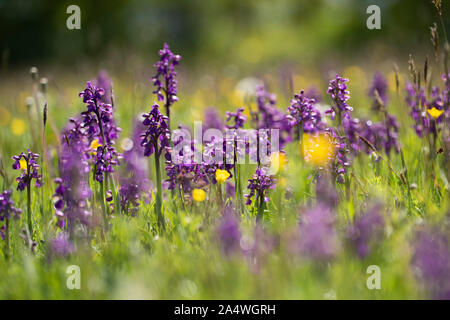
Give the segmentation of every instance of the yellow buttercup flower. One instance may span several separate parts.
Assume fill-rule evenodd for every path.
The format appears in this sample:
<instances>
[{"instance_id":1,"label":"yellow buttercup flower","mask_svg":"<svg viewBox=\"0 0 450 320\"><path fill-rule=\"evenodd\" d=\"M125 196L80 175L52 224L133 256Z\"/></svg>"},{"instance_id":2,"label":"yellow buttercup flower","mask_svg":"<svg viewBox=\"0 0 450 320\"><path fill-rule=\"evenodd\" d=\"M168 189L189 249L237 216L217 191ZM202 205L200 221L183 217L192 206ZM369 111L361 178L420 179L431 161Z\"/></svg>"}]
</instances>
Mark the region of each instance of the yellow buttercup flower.
<instances>
[{"instance_id":1,"label":"yellow buttercup flower","mask_svg":"<svg viewBox=\"0 0 450 320\"><path fill-rule=\"evenodd\" d=\"M25 131L26 130L26 126L24 121L20 119L14 118L11 123L10 127L13 134L17 136L21 136Z\"/></svg>"},{"instance_id":2,"label":"yellow buttercup flower","mask_svg":"<svg viewBox=\"0 0 450 320\"><path fill-rule=\"evenodd\" d=\"M206 196L206 194L204 190L200 189L194 189L192 192L192 196L194 201L199 202L203 202L205 200Z\"/></svg>"},{"instance_id":3,"label":"yellow buttercup flower","mask_svg":"<svg viewBox=\"0 0 450 320\"><path fill-rule=\"evenodd\" d=\"M94 139L91 143L90 148L94 150L97 150L98 147L102 146L97 139Z\"/></svg>"},{"instance_id":4,"label":"yellow buttercup flower","mask_svg":"<svg viewBox=\"0 0 450 320\"><path fill-rule=\"evenodd\" d=\"M427 110L428 114L435 119L439 118L442 114L444 112L443 110L439 110L434 107L432 108Z\"/></svg>"},{"instance_id":5,"label":"yellow buttercup flower","mask_svg":"<svg viewBox=\"0 0 450 320\"><path fill-rule=\"evenodd\" d=\"M302 143L302 154L306 162L312 165L321 167L325 166L333 159L335 152L335 147L332 140L330 136L324 133L315 135L305 134L304 133Z\"/></svg>"},{"instance_id":6,"label":"yellow buttercup flower","mask_svg":"<svg viewBox=\"0 0 450 320\"><path fill-rule=\"evenodd\" d=\"M224 183L230 176L230 174L229 172L225 170L217 169L215 175L217 182L220 184Z\"/></svg>"},{"instance_id":7,"label":"yellow buttercup flower","mask_svg":"<svg viewBox=\"0 0 450 320\"><path fill-rule=\"evenodd\" d=\"M27 164L26 160L22 158L19 162L20 162L20 169L25 170L27 170Z\"/></svg>"}]
</instances>

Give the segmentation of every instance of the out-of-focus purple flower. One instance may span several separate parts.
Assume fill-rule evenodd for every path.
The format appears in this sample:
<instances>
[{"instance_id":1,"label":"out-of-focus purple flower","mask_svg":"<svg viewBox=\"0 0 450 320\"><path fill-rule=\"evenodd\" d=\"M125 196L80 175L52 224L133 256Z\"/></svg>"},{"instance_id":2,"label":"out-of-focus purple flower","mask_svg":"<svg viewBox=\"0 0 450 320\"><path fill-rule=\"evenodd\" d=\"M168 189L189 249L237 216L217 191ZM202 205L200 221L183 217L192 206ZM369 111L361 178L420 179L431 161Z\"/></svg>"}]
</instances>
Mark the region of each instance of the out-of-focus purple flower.
<instances>
[{"instance_id":1,"label":"out-of-focus purple flower","mask_svg":"<svg viewBox=\"0 0 450 320\"><path fill-rule=\"evenodd\" d=\"M350 97L349 92L347 89L347 84L346 84L349 80L336 75L335 79L330 80L329 85L327 92L330 96L333 101L331 108L325 112L331 114L331 118L333 119L337 113L341 118L346 112L350 112L354 109L348 105L347 102Z\"/></svg>"},{"instance_id":2,"label":"out-of-focus purple flower","mask_svg":"<svg viewBox=\"0 0 450 320\"><path fill-rule=\"evenodd\" d=\"M287 109L289 113L288 118L292 127L297 127L299 131L298 132L299 138L303 132L308 133L314 134L323 129L324 125L321 120L321 116L319 111L314 106L315 100L307 97L304 91L302 91L298 94L296 94L290 105Z\"/></svg>"},{"instance_id":3,"label":"out-of-focus purple flower","mask_svg":"<svg viewBox=\"0 0 450 320\"><path fill-rule=\"evenodd\" d=\"M180 55L173 54L169 47L168 43L164 43L163 49L159 51L160 60L153 65L157 68L157 73L152 79L153 83L156 88L153 93L157 95L159 101L165 101L165 105L168 119L170 122L170 106L178 100L177 93L177 84L175 67L179 64L181 57Z\"/></svg>"},{"instance_id":4,"label":"out-of-focus purple flower","mask_svg":"<svg viewBox=\"0 0 450 320\"><path fill-rule=\"evenodd\" d=\"M79 120L71 118L62 135L62 144L58 158L59 177L54 181L57 185L53 199L55 214L57 218L57 223L60 228L68 227L70 235L75 230L75 224L78 222L85 225L89 225L89 220L91 213L87 205L88 199L91 195L91 191L88 180L90 170L89 161L91 157L88 138L85 130L82 126Z\"/></svg>"},{"instance_id":5,"label":"out-of-focus purple flower","mask_svg":"<svg viewBox=\"0 0 450 320\"><path fill-rule=\"evenodd\" d=\"M10 219L12 217L16 218L14 219L19 219L22 213L21 209L17 208L15 208L14 202L11 198L11 196L12 192L10 190L6 190L1 193L0 194L0 224L3 224L0 228L0 236L3 240L5 237L6 224Z\"/></svg>"},{"instance_id":6,"label":"out-of-focus purple flower","mask_svg":"<svg viewBox=\"0 0 450 320\"><path fill-rule=\"evenodd\" d=\"M272 176L263 172L265 170L257 169L255 174L253 174L251 179L248 180L249 183L247 187L250 192L244 195L247 198L246 205L251 205L253 197L256 196L254 201L258 201L258 205L261 205L261 201L268 202L269 200L268 194L269 190L274 188L276 184L276 179Z\"/></svg>"},{"instance_id":7,"label":"out-of-focus purple flower","mask_svg":"<svg viewBox=\"0 0 450 320\"><path fill-rule=\"evenodd\" d=\"M327 206L331 208L336 208L339 202L339 198L334 183L330 183L328 176L323 175L317 177L316 186L316 201L321 204Z\"/></svg>"},{"instance_id":8,"label":"out-of-focus purple flower","mask_svg":"<svg viewBox=\"0 0 450 320\"><path fill-rule=\"evenodd\" d=\"M252 271L258 273L266 258L275 248L279 246L280 240L278 236L271 234L259 223L257 223L254 228L252 234L243 234L241 238L240 245L242 251L244 255L248 260L250 267Z\"/></svg>"},{"instance_id":9,"label":"out-of-focus purple flower","mask_svg":"<svg viewBox=\"0 0 450 320\"><path fill-rule=\"evenodd\" d=\"M139 205L139 199L142 191L139 185L134 182L136 181L125 181L121 186L119 190L121 208L123 212L133 215L137 212Z\"/></svg>"},{"instance_id":10,"label":"out-of-focus purple flower","mask_svg":"<svg viewBox=\"0 0 450 320\"><path fill-rule=\"evenodd\" d=\"M361 258L365 258L371 253L371 249L375 243L381 239L384 231L385 221L382 212L383 207L381 203L376 203L365 212L358 216L355 220L353 224L348 230L348 235L351 242L356 251L357 255Z\"/></svg>"},{"instance_id":11,"label":"out-of-focus purple flower","mask_svg":"<svg viewBox=\"0 0 450 320\"><path fill-rule=\"evenodd\" d=\"M144 119L143 123L146 128L145 132L142 135L142 140L141 144L144 148L144 156L149 156L156 152L156 157L160 157L163 151L167 152L170 145L170 133L167 122L168 118L160 113L158 104L155 103L152 107L152 110L147 114L143 114Z\"/></svg>"},{"instance_id":12,"label":"out-of-focus purple flower","mask_svg":"<svg viewBox=\"0 0 450 320\"><path fill-rule=\"evenodd\" d=\"M384 133L385 131L384 147L386 154L389 154L392 149L396 152L399 153L400 149L398 138L399 125L395 116L386 113L385 129Z\"/></svg>"},{"instance_id":13,"label":"out-of-focus purple flower","mask_svg":"<svg viewBox=\"0 0 450 320\"><path fill-rule=\"evenodd\" d=\"M71 233L74 229L76 221L89 226L89 218L91 214L87 204L88 199L91 194L91 190L89 187L86 174L79 170L82 168L76 154L72 154L73 157L68 157L60 159L60 172L61 178L56 178L54 182L57 184L53 197L55 212L55 214L58 220L58 226L63 229L67 225Z\"/></svg>"},{"instance_id":14,"label":"out-of-focus purple flower","mask_svg":"<svg viewBox=\"0 0 450 320\"><path fill-rule=\"evenodd\" d=\"M94 81L93 82L95 86L99 88L103 88L104 92L104 94L101 98L101 102L109 104L113 103L112 102L111 95L112 83L111 79L109 77L107 72L103 70L101 70L98 74L96 80Z\"/></svg>"},{"instance_id":15,"label":"out-of-focus purple flower","mask_svg":"<svg viewBox=\"0 0 450 320\"><path fill-rule=\"evenodd\" d=\"M50 250L52 254L61 257L66 257L68 256L75 251L75 247L74 246L70 240L68 234L64 232L60 232L56 237L56 238L52 240L50 246Z\"/></svg>"},{"instance_id":16,"label":"out-of-focus purple flower","mask_svg":"<svg viewBox=\"0 0 450 320\"><path fill-rule=\"evenodd\" d=\"M346 138L346 142L348 146L349 146L352 153L356 155L359 151L360 149L360 141L359 137L361 128L360 129L360 124L359 119L353 118L351 117L349 113L346 113L343 118L342 121L342 126L344 130Z\"/></svg>"},{"instance_id":17,"label":"out-of-focus purple flower","mask_svg":"<svg viewBox=\"0 0 450 320\"><path fill-rule=\"evenodd\" d=\"M448 234L439 230L429 229L424 229L417 232L414 242L414 255L411 263L420 271L418 276L424 281L425 286L434 299L450 299L450 248Z\"/></svg>"},{"instance_id":18,"label":"out-of-focus purple flower","mask_svg":"<svg viewBox=\"0 0 450 320\"><path fill-rule=\"evenodd\" d=\"M146 194L147 200L150 196L151 183L147 177L149 176L149 172L144 155L144 149L141 144L141 135L146 129L142 121L136 120L134 124L134 129L131 140L130 140L127 148L123 153L123 160L125 167L120 177L120 188L119 193L121 197L121 206L123 211L133 214L138 209L139 203L139 199L142 194Z\"/></svg>"},{"instance_id":19,"label":"out-of-focus purple flower","mask_svg":"<svg viewBox=\"0 0 450 320\"><path fill-rule=\"evenodd\" d=\"M204 115L204 123L202 127L203 133L207 130L210 129L214 129L223 130L224 126L224 122L223 121L219 116L218 112L215 108L211 107L211 108L206 109Z\"/></svg>"},{"instance_id":20,"label":"out-of-focus purple flower","mask_svg":"<svg viewBox=\"0 0 450 320\"><path fill-rule=\"evenodd\" d=\"M227 197L232 198L234 198L236 193L236 186L228 180L226 183L225 187L226 191Z\"/></svg>"},{"instance_id":21,"label":"out-of-focus purple flower","mask_svg":"<svg viewBox=\"0 0 450 320\"><path fill-rule=\"evenodd\" d=\"M377 92L379 97L385 106L387 104L388 100L387 94L388 92L388 86L387 82L385 78L380 72L376 72L373 77L371 85L368 91L369 96L373 99L372 105L372 109L379 111L380 107L376 97L376 93L374 92Z\"/></svg>"},{"instance_id":22,"label":"out-of-focus purple flower","mask_svg":"<svg viewBox=\"0 0 450 320\"><path fill-rule=\"evenodd\" d=\"M328 261L336 256L340 249L340 242L335 227L335 217L331 208L320 203L314 207L310 208L302 215L299 230L299 252L309 258L320 261Z\"/></svg>"},{"instance_id":23,"label":"out-of-focus purple flower","mask_svg":"<svg viewBox=\"0 0 450 320\"><path fill-rule=\"evenodd\" d=\"M410 114L414 121L415 122L414 127L417 135L421 138L423 137L427 127L427 120L425 110L426 100L425 91L423 87L417 88L412 84L408 82L406 85L406 103L410 106L411 110L410 109Z\"/></svg>"},{"instance_id":24,"label":"out-of-focus purple flower","mask_svg":"<svg viewBox=\"0 0 450 320\"><path fill-rule=\"evenodd\" d=\"M257 129L279 129L279 144L281 148L292 139L290 134L291 128L291 124L286 114L284 114L281 110L277 109L276 104L276 95L272 93L267 92L264 85L261 85L256 88L256 100L258 111L253 113L253 117L256 123Z\"/></svg>"},{"instance_id":25,"label":"out-of-focus purple flower","mask_svg":"<svg viewBox=\"0 0 450 320\"><path fill-rule=\"evenodd\" d=\"M42 176L39 172L40 167L37 162L39 155L31 152L29 149L26 154L23 151L20 155L11 157L14 161L12 168L15 170L23 170L23 173L19 177L15 178L18 183L17 190L23 191L27 186L31 185L32 180L35 179L35 185L38 189L43 185Z\"/></svg>"},{"instance_id":26,"label":"out-of-focus purple flower","mask_svg":"<svg viewBox=\"0 0 450 320\"><path fill-rule=\"evenodd\" d=\"M314 103L312 104L317 104L321 102L322 100L322 98L318 89L314 86L311 86L306 90L304 95L309 99L314 100Z\"/></svg>"},{"instance_id":27,"label":"out-of-focus purple flower","mask_svg":"<svg viewBox=\"0 0 450 320\"><path fill-rule=\"evenodd\" d=\"M391 115L386 112L385 115L386 118L384 122L373 123L371 120L361 122L360 127L359 136L363 137L379 151L384 150L388 155L392 149L393 150L398 153L400 150L398 139L398 134L399 126L395 116ZM374 151L364 142L360 140L360 148L364 151L369 154Z\"/></svg>"},{"instance_id":28,"label":"out-of-focus purple flower","mask_svg":"<svg viewBox=\"0 0 450 320\"><path fill-rule=\"evenodd\" d=\"M223 217L220 220L219 225L217 229L217 233L219 238L221 248L226 255L229 255L240 250L240 246L241 234L240 228L239 221L235 215L231 210L225 210Z\"/></svg>"}]
</instances>

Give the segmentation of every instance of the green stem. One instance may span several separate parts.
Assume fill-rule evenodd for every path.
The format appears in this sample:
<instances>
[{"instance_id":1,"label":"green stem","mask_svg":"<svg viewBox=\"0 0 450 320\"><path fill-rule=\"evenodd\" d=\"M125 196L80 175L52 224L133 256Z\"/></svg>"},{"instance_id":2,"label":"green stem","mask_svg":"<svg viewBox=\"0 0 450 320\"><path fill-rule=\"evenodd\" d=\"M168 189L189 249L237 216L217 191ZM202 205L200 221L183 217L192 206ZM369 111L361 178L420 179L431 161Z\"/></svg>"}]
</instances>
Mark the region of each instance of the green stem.
<instances>
[{"instance_id":1,"label":"green stem","mask_svg":"<svg viewBox=\"0 0 450 320\"><path fill-rule=\"evenodd\" d=\"M257 196L259 197L257 198L259 202L258 205L257 220L260 221L262 219L264 211L264 197L262 194Z\"/></svg>"},{"instance_id":2,"label":"green stem","mask_svg":"<svg viewBox=\"0 0 450 320\"><path fill-rule=\"evenodd\" d=\"M31 238L33 238L33 226L32 222L31 205L31 189L30 182L28 182L27 185L27 217L28 227L30 234Z\"/></svg>"},{"instance_id":3,"label":"green stem","mask_svg":"<svg viewBox=\"0 0 450 320\"><path fill-rule=\"evenodd\" d=\"M108 227L108 218L106 208L106 201L104 187L104 181L100 182L100 187L101 203L103 215L103 217L105 229Z\"/></svg>"},{"instance_id":4,"label":"green stem","mask_svg":"<svg viewBox=\"0 0 450 320\"><path fill-rule=\"evenodd\" d=\"M155 162L156 176L157 190L155 208L156 214L158 219L158 223L160 230L164 231L165 230L165 226L164 219L163 217L161 207L162 209L162 187L161 176L160 163L158 146L156 143L155 148Z\"/></svg>"},{"instance_id":5,"label":"green stem","mask_svg":"<svg viewBox=\"0 0 450 320\"><path fill-rule=\"evenodd\" d=\"M5 224L5 235L6 253L6 259L9 259L10 255L10 243L9 226L9 218L7 218Z\"/></svg>"}]
</instances>

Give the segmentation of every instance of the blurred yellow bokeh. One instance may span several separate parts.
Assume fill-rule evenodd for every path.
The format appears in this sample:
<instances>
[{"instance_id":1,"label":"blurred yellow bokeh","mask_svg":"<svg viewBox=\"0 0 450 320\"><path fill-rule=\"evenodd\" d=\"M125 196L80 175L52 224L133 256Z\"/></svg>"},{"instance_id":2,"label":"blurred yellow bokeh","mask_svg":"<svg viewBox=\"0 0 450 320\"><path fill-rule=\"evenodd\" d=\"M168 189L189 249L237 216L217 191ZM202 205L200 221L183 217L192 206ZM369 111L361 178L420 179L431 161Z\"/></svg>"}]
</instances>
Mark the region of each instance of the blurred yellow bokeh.
<instances>
[{"instance_id":1,"label":"blurred yellow bokeh","mask_svg":"<svg viewBox=\"0 0 450 320\"><path fill-rule=\"evenodd\" d=\"M23 135L26 130L26 125L24 121L20 119L16 118L13 118L13 119L10 126L11 130L14 135L19 136Z\"/></svg>"},{"instance_id":2,"label":"blurred yellow bokeh","mask_svg":"<svg viewBox=\"0 0 450 320\"><path fill-rule=\"evenodd\" d=\"M306 134L306 132L303 136L302 145L302 155L306 162L314 166L320 167L324 167L334 158L335 152L335 147L332 138L328 134L322 133L316 135Z\"/></svg>"}]
</instances>

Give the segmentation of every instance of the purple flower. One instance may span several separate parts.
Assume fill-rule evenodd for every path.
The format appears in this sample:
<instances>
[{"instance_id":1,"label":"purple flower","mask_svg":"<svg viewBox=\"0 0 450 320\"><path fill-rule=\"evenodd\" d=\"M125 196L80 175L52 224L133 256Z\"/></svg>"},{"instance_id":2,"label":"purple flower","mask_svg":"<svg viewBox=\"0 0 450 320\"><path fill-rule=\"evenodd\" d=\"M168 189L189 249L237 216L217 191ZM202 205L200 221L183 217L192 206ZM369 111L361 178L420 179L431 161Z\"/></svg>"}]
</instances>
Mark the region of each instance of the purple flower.
<instances>
[{"instance_id":1,"label":"purple flower","mask_svg":"<svg viewBox=\"0 0 450 320\"><path fill-rule=\"evenodd\" d=\"M334 141L335 148L336 152L334 160L332 163L332 167L338 183L344 183L345 179L345 175L347 171L347 169L350 165L350 160L348 159L348 155L350 152L349 148L348 148L345 136L340 136L335 128L328 128L327 130L331 135Z\"/></svg>"},{"instance_id":2,"label":"purple flower","mask_svg":"<svg viewBox=\"0 0 450 320\"><path fill-rule=\"evenodd\" d=\"M110 78L109 77L107 72L103 70L101 70L98 74L96 80L92 82L96 85L95 86L99 88L103 88L104 92L100 100L104 103L110 104L112 103L111 94L112 86L112 82Z\"/></svg>"},{"instance_id":3,"label":"purple flower","mask_svg":"<svg viewBox=\"0 0 450 320\"><path fill-rule=\"evenodd\" d=\"M156 157L160 157L163 151L167 152L170 145L170 133L167 122L169 117L163 116L159 110L159 106L155 103L152 107L152 110L147 114L143 114L144 119L143 123L146 128L145 132L140 136L143 138L141 144L144 148L144 156L149 156L156 152Z\"/></svg>"},{"instance_id":4,"label":"purple flower","mask_svg":"<svg viewBox=\"0 0 450 320\"><path fill-rule=\"evenodd\" d=\"M114 147L110 146L99 146L96 151L95 160L95 177L98 182L102 182L104 178L104 174L110 173L114 172L114 166L118 166L120 162L119 161L120 156L117 152Z\"/></svg>"},{"instance_id":5,"label":"purple flower","mask_svg":"<svg viewBox=\"0 0 450 320\"><path fill-rule=\"evenodd\" d=\"M92 214L88 208L88 200L91 195L91 191L88 180L89 166L84 151L86 146L80 141L74 141L68 145L64 143L59 156L59 171L60 177L55 179L55 184L57 184L53 198L55 212L58 222L58 227L63 228L67 225L70 233L72 235L77 221L85 225L89 225L89 218Z\"/></svg>"},{"instance_id":6,"label":"purple flower","mask_svg":"<svg viewBox=\"0 0 450 320\"><path fill-rule=\"evenodd\" d=\"M157 68L157 73L152 79L153 83L156 88L153 93L157 95L159 101L164 101L164 94L165 96L165 105L167 113L168 121L170 121L170 106L178 100L177 93L177 84L175 66L177 66L181 60L181 56L172 53L167 43L164 43L163 49L159 51L160 60L153 65Z\"/></svg>"},{"instance_id":7,"label":"purple flower","mask_svg":"<svg viewBox=\"0 0 450 320\"><path fill-rule=\"evenodd\" d=\"M121 186L119 192L121 199L121 206L123 211L129 213L134 213L138 208L140 195L145 193L148 200L150 196L151 183L147 177L149 176L149 170L144 155L144 149L141 144L141 134L146 128L142 122L137 119L134 123L134 131L128 147L123 153L123 160L125 167L120 177L120 182Z\"/></svg>"},{"instance_id":8,"label":"purple flower","mask_svg":"<svg viewBox=\"0 0 450 320\"><path fill-rule=\"evenodd\" d=\"M279 143L281 148L288 142L290 141L291 137L290 138L291 125L290 121L284 113L276 107L276 95L272 93L267 92L263 84L256 88L256 100L258 111L253 113L253 117L256 123L257 129L278 129L280 139Z\"/></svg>"},{"instance_id":9,"label":"purple flower","mask_svg":"<svg viewBox=\"0 0 450 320\"><path fill-rule=\"evenodd\" d=\"M385 222L381 210L382 212L383 207L381 203L377 203L371 207L364 213L355 218L353 225L348 230L348 235L351 242L356 251L357 255L361 258L365 258L370 254L372 246L378 241L380 241L384 231Z\"/></svg>"},{"instance_id":10,"label":"purple flower","mask_svg":"<svg viewBox=\"0 0 450 320\"><path fill-rule=\"evenodd\" d=\"M414 242L414 255L411 263L420 271L419 276L422 280L434 299L450 299L450 250L448 232L443 232L436 229L424 229L417 232Z\"/></svg>"},{"instance_id":11,"label":"purple flower","mask_svg":"<svg viewBox=\"0 0 450 320\"><path fill-rule=\"evenodd\" d=\"M87 110L81 113L82 119L81 127L86 129L89 140L92 141L96 139L103 145L112 145L120 132L122 130L115 126L112 105L107 103L101 102L105 93L105 89L94 86L91 82L87 82L86 89L79 93L79 96L83 98L83 103L86 103Z\"/></svg>"},{"instance_id":12,"label":"purple flower","mask_svg":"<svg viewBox=\"0 0 450 320\"><path fill-rule=\"evenodd\" d=\"M29 149L26 155L23 151L19 156L14 156L11 158L15 161L12 167L14 170L18 170L22 169L23 173L15 179L18 183L17 190L23 191L27 186L30 186L33 179L35 180L35 186L39 189L42 185L42 176L39 172L40 167L37 162L39 155L31 152ZM21 164L21 159L23 160Z\"/></svg>"},{"instance_id":13,"label":"purple flower","mask_svg":"<svg viewBox=\"0 0 450 320\"><path fill-rule=\"evenodd\" d=\"M14 202L11 198L11 196L12 192L10 190L6 190L1 193L0 194L0 224L3 224L0 228L0 236L3 240L5 238L5 234L6 226L7 223L11 217L18 219L20 218L22 212L21 209L15 208Z\"/></svg>"},{"instance_id":14,"label":"purple flower","mask_svg":"<svg viewBox=\"0 0 450 320\"><path fill-rule=\"evenodd\" d=\"M423 137L427 127L427 120L425 111L424 111L426 103L425 89L422 87L418 89L412 84L408 82L406 85L406 99L407 104L411 107L410 114L415 123L414 126L417 135L421 138Z\"/></svg>"},{"instance_id":15,"label":"purple flower","mask_svg":"<svg viewBox=\"0 0 450 320\"><path fill-rule=\"evenodd\" d=\"M207 109L206 109L204 114L204 118L205 122L202 128L203 132L203 134L206 130L211 129L216 129L221 130L224 128L224 124L222 119L220 118L218 113L216 109L212 107L211 107Z\"/></svg>"},{"instance_id":16,"label":"purple flower","mask_svg":"<svg viewBox=\"0 0 450 320\"><path fill-rule=\"evenodd\" d=\"M306 90L305 95L306 97L312 100L314 100L314 104L320 103L322 100L322 98L318 89L314 86L311 86Z\"/></svg>"},{"instance_id":17,"label":"purple flower","mask_svg":"<svg viewBox=\"0 0 450 320\"><path fill-rule=\"evenodd\" d=\"M374 92L377 92L379 97L385 106L387 104L388 100L387 95L388 89L388 85L386 80L383 75L379 72L375 72L371 85L368 91L369 96L373 99L372 106L373 110L379 110L380 108L379 104L376 97L376 93Z\"/></svg>"},{"instance_id":18,"label":"purple flower","mask_svg":"<svg viewBox=\"0 0 450 320\"><path fill-rule=\"evenodd\" d=\"M347 85L348 79L337 76L329 82L329 86L327 91L330 95L333 102L331 108L325 112L329 114L333 120L337 114L338 120L337 128L329 128L327 129L335 140L336 154L335 160L333 164L337 182L342 183L345 181L345 175L350 164L349 153L357 154L359 150L359 120L351 118L351 111L354 109L348 105L347 102L350 97L350 93L347 89Z\"/></svg>"},{"instance_id":19,"label":"purple flower","mask_svg":"<svg viewBox=\"0 0 450 320\"><path fill-rule=\"evenodd\" d=\"M330 80L329 85L327 92L330 95L333 102L332 108L325 112L331 114L333 120L337 113L341 118L346 112L350 112L354 109L348 105L347 102L350 97L347 88L347 84L346 84L349 80L336 75L335 79Z\"/></svg>"},{"instance_id":20,"label":"purple flower","mask_svg":"<svg viewBox=\"0 0 450 320\"><path fill-rule=\"evenodd\" d=\"M262 169L257 169L255 174L253 174L251 179L248 180L249 183L247 187L250 191L249 194L244 195L247 199L246 204L251 206L253 197L256 195L257 206L263 205L263 202L268 202L269 200L268 194L269 190L275 188L276 179L272 176L264 173Z\"/></svg>"},{"instance_id":21,"label":"purple flower","mask_svg":"<svg viewBox=\"0 0 450 320\"><path fill-rule=\"evenodd\" d=\"M386 114L386 118L384 131L381 131L382 135L384 132L384 147L386 154L389 154L392 149L396 152L399 153L400 149L398 138L399 125L395 116L388 114Z\"/></svg>"},{"instance_id":22,"label":"purple flower","mask_svg":"<svg viewBox=\"0 0 450 320\"><path fill-rule=\"evenodd\" d=\"M50 246L50 250L52 254L61 257L66 257L70 255L71 253L75 251L75 247L74 246L70 240L68 234L64 232L62 232L57 235L55 239L52 240Z\"/></svg>"},{"instance_id":23,"label":"purple flower","mask_svg":"<svg viewBox=\"0 0 450 320\"><path fill-rule=\"evenodd\" d=\"M238 108L235 112L231 112L227 111L226 114L226 119L227 125L226 123L226 128L231 129L236 129L243 128L246 121L247 121L247 116L243 115L244 108Z\"/></svg>"},{"instance_id":24,"label":"purple flower","mask_svg":"<svg viewBox=\"0 0 450 320\"><path fill-rule=\"evenodd\" d=\"M87 202L91 194L91 190L88 181L90 169L89 162L91 158L88 139L86 132L82 127L79 120L71 118L63 134L62 141L62 146L60 150L58 159L59 177L54 181L57 185L53 199L55 214L57 218L57 223L60 228L67 227L71 235L77 222L85 225L89 225L89 219L91 212L88 208Z\"/></svg>"},{"instance_id":25,"label":"purple flower","mask_svg":"<svg viewBox=\"0 0 450 320\"><path fill-rule=\"evenodd\" d=\"M346 138L346 139L345 143L349 146L354 155L357 155L360 149L360 143L361 143L359 138L360 132L361 131L359 119L353 118L350 115L350 113L346 113L343 118L342 121L342 126L344 130Z\"/></svg>"},{"instance_id":26,"label":"purple flower","mask_svg":"<svg viewBox=\"0 0 450 320\"><path fill-rule=\"evenodd\" d=\"M290 105L287 109L289 113L288 118L292 127L297 127L299 131L298 132L299 137L303 132L308 133L314 134L323 129L324 125L321 121L321 117L320 113L314 106L316 100L308 98L303 90L298 94L296 94Z\"/></svg>"},{"instance_id":27,"label":"purple flower","mask_svg":"<svg viewBox=\"0 0 450 320\"><path fill-rule=\"evenodd\" d=\"M331 208L322 204L319 204L314 207L307 210L301 217L299 232L300 240L299 238L298 248L300 252L307 257L310 258L321 261L328 261L336 256L340 248L340 242L335 227L335 217Z\"/></svg>"},{"instance_id":28,"label":"purple flower","mask_svg":"<svg viewBox=\"0 0 450 320\"><path fill-rule=\"evenodd\" d=\"M317 177L316 188L316 201L321 204L327 206L331 208L336 208L338 204L339 200L337 192L334 183L330 183L328 176L323 175Z\"/></svg>"},{"instance_id":29,"label":"purple flower","mask_svg":"<svg viewBox=\"0 0 450 320\"><path fill-rule=\"evenodd\" d=\"M240 250L240 245L241 233L240 228L239 221L235 215L230 209L226 209L223 216L220 220L219 225L217 231L218 236L222 250L226 255L229 255Z\"/></svg>"}]
</instances>

